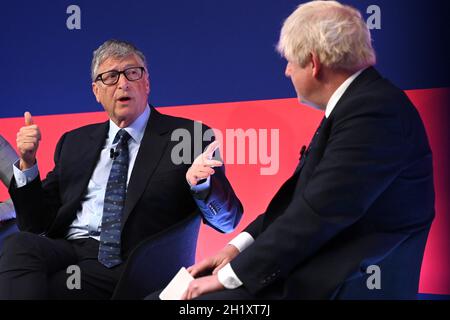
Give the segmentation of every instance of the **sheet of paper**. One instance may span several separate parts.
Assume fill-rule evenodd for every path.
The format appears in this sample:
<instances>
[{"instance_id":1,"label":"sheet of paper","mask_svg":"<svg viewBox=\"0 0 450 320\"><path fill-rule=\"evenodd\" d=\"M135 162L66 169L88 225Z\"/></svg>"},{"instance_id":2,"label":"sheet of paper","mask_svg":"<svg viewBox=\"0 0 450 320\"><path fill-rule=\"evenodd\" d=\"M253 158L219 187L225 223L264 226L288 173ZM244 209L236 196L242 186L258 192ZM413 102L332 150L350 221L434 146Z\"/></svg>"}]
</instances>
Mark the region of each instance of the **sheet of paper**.
<instances>
[{"instance_id":1,"label":"sheet of paper","mask_svg":"<svg viewBox=\"0 0 450 320\"><path fill-rule=\"evenodd\" d=\"M182 267L179 271L166 287L160 294L159 298L162 300L180 300L182 295L187 289L190 282L194 279L189 273L185 267Z\"/></svg>"}]
</instances>

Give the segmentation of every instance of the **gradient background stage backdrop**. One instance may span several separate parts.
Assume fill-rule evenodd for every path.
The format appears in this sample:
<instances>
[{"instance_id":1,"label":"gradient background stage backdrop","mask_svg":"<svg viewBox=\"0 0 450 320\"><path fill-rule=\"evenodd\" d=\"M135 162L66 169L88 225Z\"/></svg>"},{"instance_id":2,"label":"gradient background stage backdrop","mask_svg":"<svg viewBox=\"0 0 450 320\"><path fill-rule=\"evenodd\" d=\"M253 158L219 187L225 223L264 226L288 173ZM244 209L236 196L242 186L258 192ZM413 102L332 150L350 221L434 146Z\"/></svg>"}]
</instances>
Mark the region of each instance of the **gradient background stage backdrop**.
<instances>
[{"instance_id":1,"label":"gradient background stage backdrop","mask_svg":"<svg viewBox=\"0 0 450 320\"><path fill-rule=\"evenodd\" d=\"M251 130L256 136L258 145L269 143L268 159L262 154L252 160L248 153L252 145L247 143L245 164L238 164L238 159L228 149L227 174L245 208L245 215L238 229L230 235L223 235L203 226L199 238L197 260L219 249L265 209L269 201L283 182L289 177L297 164L300 147L308 143L323 114L298 104L290 80L284 76L285 62L274 50L282 23L301 1L289 0L219 0L113 1L99 0L47 1L9 1L2 3L0 26L1 59L0 96L0 133L15 146L15 134L23 122L23 112L29 110L42 131L43 138L38 154L41 177L52 168L52 158L55 145L62 133L82 125L107 120L102 108L97 104L91 91L90 66L92 51L110 37L134 42L148 57L151 86L150 102L162 112L202 121L218 130L235 129ZM448 150L450 81L448 76L450 53L443 44L450 39L447 23L450 7L446 1L430 0L415 1L401 0L343 1L360 9L366 19L380 29L371 30L378 57L378 69L386 77L406 91L418 109L425 123L434 156L436 196L436 217L428 240L423 263L419 291L423 294L450 295L450 277L449 154ZM0 202L8 198L7 190L1 185ZM368 8L376 4L381 11L377 17ZM269 142L276 134L279 129L279 144ZM260 175L263 168L272 170L273 175ZM222 156L227 160L226 142L222 149ZM74 12L71 5L78 6Z\"/></svg>"}]
</instances>

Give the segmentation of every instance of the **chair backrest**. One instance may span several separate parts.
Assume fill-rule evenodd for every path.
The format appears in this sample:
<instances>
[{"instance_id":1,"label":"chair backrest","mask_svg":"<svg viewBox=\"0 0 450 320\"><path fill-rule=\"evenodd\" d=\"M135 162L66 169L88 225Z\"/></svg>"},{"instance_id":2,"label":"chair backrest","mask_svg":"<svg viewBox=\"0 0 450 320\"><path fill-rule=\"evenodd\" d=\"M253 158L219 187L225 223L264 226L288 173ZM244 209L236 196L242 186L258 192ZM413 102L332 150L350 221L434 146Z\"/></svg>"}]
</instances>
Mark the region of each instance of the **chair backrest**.
<instances>
[{"instance_id":1,"label":"chair backrest","mask_svg":"<svg viewBox=\"0 0 450 320\"><path fill-rule=\"evenodd\" d=\"M14 205L11 199L8 199L8 200L4 202L0 202L0 223L3 222L16 218L16 215Z\"/></svg>"},{"instance_id":2,"label":"chair backrest","mask_svg":"<svg viewBox=\"0 0 450 320\"><path fill-rule=\"evenodd\" d=\"M0 179L6 187L8 187L13 174L13 169L12 165L18 158L17 154L8 142L0 134Z\"/></svg>"},{"instance_id":3,"label":"chair backrest","mask_svg":"<svg viewBox=\"0 0 450 320\"><path fill-rule=\"evenodd\" d=\"M19 230L16 224L16 220L14 219L4 221L0 221L0 255L1 255L4 239L13 233L19 232ZM1 202L0 206L3 204Z\"/></svg>"},{"instance_id":4,"label":"chair backrest","mask_svg":"<svg viewBox=\"0 0 450 320\"><path fill-rule=\"evenodd\" d=\"M13 164L18 158L17 154L8 142L0 134L0 180L8 189L13 173ZM4 202L0 202L0 222L9 220L15 218L15 212L14 207L10 199ZM6 236L7 232L0 225L0 246L2 241L2 239ZM0 199L2 201L5 199Z\"/></svg>"},{"instance_id":5,"label":"chair backrest","mask_svg":"<svg viewBox=\"0 0 450 320\"><path fill-rule=\"evenodd\" d=\"M375 289L369 290L367 286L367 280L370 274L346 282L339 290L334 298L341 300L416 300L417 298L421 266L429 229L418 232L406 240L391 253L376 265L380 267L381 281L381 289Z\"/></svg>"},{"instance_id":6,"label":"chair backrest","mask_svg":"<svg viewBox=\"0 0 450 320\"><path fill-rule=\"evenodd\" d=\"M133 299L142 299L149 294L166 286L182 266L187 267L193 264L195 261L196 248L201 218L197 212L172 227L146 239L134 249L127 260L123 273L115 289L112 299L128 300Z\"/></svg>"}]
</instances>

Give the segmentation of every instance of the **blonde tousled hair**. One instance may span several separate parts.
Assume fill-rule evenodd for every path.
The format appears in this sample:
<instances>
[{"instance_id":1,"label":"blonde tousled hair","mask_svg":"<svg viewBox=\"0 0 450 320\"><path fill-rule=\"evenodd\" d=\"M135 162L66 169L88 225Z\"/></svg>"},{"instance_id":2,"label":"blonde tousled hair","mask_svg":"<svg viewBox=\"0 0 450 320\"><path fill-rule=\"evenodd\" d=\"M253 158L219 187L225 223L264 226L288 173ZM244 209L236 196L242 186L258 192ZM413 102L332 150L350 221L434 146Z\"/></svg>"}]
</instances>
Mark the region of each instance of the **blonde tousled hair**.
<instances>
[{"instance_id":1,"label":"blonde tousled hair","mask_svg":"<svg viewBox=\"0 0 450 320\"><path fill-rule=\"evenodd\" d=\"M310 60L310 54L315 52L321 63L328 67L350 71L355 71L376 64L376 57L369 29L363 20L359 11L347 5L343 5L336 1L312 1L301 5L285 20L277 47L278 52L288 60L295 62L304 67Z\"/></svg>"}]
</instances>

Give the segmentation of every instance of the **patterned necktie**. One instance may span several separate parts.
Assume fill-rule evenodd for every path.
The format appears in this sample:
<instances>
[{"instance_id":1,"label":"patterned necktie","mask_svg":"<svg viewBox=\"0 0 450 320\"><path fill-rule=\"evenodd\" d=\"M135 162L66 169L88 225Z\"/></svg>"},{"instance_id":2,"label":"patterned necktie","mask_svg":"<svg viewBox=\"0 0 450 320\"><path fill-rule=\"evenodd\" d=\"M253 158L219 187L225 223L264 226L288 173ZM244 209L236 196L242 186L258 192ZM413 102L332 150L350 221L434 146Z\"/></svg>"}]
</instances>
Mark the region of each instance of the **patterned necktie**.
<instances>
[{"instance_id":1,"label":"patterned necktie","mask_svg":"<svg viewBox=\"0 0 450 320\"><path fill-rule=\"evenodd\" d=\"M102 221L98 259L100 262L108 268L114 267L122 262L120 251L121 251L120 234L122 223L122 215L125 202L127 177L129 160L128 141L131 137L123 128L117 134L114 140L113 144L118 141L116 151L112 154L114 159L108 180L106 188Z\"/></svg>"}]
</instances>

